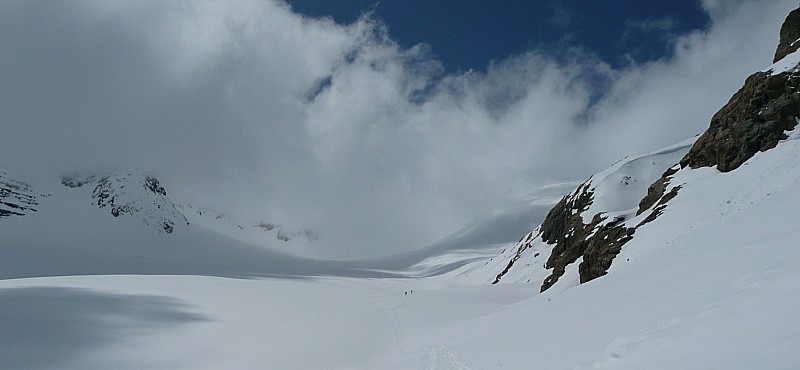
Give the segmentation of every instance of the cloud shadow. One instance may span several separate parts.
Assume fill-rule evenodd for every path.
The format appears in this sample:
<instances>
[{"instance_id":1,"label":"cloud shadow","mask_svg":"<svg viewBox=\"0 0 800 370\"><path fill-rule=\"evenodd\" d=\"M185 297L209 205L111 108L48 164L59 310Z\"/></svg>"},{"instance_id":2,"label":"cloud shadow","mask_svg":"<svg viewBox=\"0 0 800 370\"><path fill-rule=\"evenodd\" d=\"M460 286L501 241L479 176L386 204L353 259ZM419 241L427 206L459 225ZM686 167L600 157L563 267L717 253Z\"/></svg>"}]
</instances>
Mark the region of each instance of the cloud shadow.
<instances>
[{"instance_id":1,"label":"cloud shadow","mask_svg":"<svg viewBox=\"0 0 800 370\"><path fill-rule=\"evenodd\" d=\"M133 338L180 325L208 319L188 310L188 306L173 298L149 295L124 295L80 289L53 287L27 287L0 290L0 362L4 368L15 369L86 368L87 354L99 351Z\"/></svg>"}]
</instances>

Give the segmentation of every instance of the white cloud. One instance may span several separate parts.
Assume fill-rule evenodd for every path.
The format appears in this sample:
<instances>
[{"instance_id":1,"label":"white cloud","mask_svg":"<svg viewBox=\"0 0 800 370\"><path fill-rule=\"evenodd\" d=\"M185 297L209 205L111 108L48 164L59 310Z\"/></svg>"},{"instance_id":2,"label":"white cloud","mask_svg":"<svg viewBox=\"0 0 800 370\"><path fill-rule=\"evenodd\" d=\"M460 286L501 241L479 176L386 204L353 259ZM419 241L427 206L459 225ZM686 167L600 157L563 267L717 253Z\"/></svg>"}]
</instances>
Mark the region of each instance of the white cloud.
<instances>
[{"instance_id":1,"label":"white cloud","mask_svg":"<svg viewBox=\"0 0 800 370\"><path fill-rule=\"evenodd\" d=\"M675 58L614 70L584 51L572 50L556 56L532 51L491 65L486 71L446 76L425 45L404 50L388 39L382 25L367 16L348 26L297 16L283 3L242 0L233 2L47 2L9 2L0 13L0 162L50 170L69 171L132 165L156 170L175 191L209 202L222 203L258 217L313 228L328 241L331 256L373 255L414 248L493 210L518 201L538 186L553 182L581 180L624 156L668 145L704 130L711 115L724 103L750 73L770 63L783 17L797 4L792 1L704 2L712 17L711 29L675 39Z\"/></svg>"}]
</instances>

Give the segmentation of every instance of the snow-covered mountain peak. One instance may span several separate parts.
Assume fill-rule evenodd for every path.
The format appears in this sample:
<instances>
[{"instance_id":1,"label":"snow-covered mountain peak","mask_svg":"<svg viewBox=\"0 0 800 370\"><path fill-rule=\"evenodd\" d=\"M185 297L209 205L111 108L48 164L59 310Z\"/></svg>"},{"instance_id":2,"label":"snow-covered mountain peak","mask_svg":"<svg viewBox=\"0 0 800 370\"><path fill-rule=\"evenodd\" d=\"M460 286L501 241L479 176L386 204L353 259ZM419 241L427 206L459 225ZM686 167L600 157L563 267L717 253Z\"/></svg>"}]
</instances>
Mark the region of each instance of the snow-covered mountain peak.
<instances>
[{"instance_id":1,"label":"snow-covered mountain peak","mask_svg":"<svg viewBox=\"0 0 800 370\"><path fill-rule=\"evenodd\" d=\"M62 178L62 185L80 191L91 187L91 201L100 208L106 208L115 217L133 217L160 232L171 233L178 227L188 225L187 219L167 196L167 192L156 177L137 170L127 170L99 176L71 176Z\"/></svg>"}]
</instances>

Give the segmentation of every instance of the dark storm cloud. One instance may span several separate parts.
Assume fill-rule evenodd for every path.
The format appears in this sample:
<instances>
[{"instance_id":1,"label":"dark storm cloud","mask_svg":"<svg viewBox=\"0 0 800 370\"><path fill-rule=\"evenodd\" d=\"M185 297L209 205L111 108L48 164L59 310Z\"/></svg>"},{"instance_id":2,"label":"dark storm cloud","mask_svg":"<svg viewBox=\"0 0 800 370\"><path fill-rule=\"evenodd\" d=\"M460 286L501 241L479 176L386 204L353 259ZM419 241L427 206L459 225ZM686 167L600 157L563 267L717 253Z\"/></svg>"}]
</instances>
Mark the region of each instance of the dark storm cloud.
<instances>
[{"instance_id":1,"label":"dark storm cloud","mask_svg":"<svg viewBox=\"0 0 800 370\"><path fill-rule=\"evenodd\" d=\"M113 167L135 166L156 171L175 194L235 210L249 216L316 229L332 255L371 255L415 248L479 216L519 201L537 187L548 183L581 180L622 157L668 145L704 130L712 113L738 88L746 75L767 65L777 40L777 29L794 2L704 2L713 19L708 30L675 38L674 58L615 70L584 51L571 51L557 57L541 52L526 53L490 65L485 73L469 72L446 76L425 45L403 50L390 40L382 25L366 16L347 26L294 15L285 4L244 0L235 2L68 2L6 1L0 8L0 162L26 168L31 177L38 173L100 171Z\"/></svg>"}]
</instances>

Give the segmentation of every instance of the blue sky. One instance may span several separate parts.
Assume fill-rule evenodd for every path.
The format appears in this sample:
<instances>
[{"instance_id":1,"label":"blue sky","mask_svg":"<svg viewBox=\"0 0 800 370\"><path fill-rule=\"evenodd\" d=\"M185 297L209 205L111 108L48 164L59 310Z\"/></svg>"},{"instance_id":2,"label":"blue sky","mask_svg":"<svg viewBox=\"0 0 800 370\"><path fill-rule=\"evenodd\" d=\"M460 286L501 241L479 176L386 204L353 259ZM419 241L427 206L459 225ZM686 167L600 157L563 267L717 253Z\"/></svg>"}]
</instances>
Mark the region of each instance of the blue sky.
<instances>
[{"instance_id":1,"label":"blue sky","mask_svg":"<svg viewBox=\"0 0 800 370\"><path fill-rule=\"evenodd\" d=\"M671 55L670 41L676 36L707 27L710 19L697 0L654 1L650 0L583 1L577 0L512 0L498 1L476 0L396 1L355 0L341 1L309 0L288 0L295 12L314 17L330 16L338 23L353 23L361 14L370 12L388 25L391 37L402 46L407 48L419 43L426 43L432 46L433 52L449 72L472 69L484 70L490 61L497 60L532 49L543 49L555 52L566 47L577 46L591 50L607 62L617 67L626 66L632 60L641 63Z\"/></svg>"}]
</instances>

